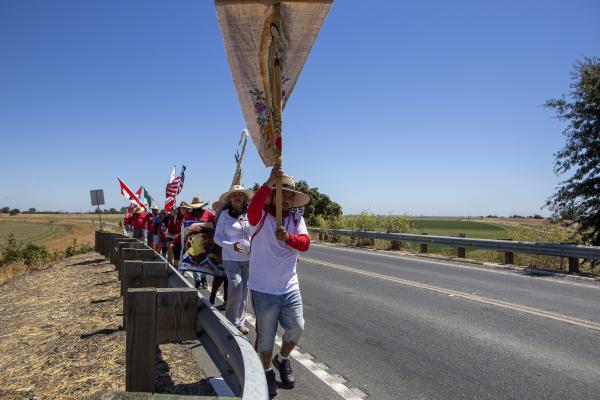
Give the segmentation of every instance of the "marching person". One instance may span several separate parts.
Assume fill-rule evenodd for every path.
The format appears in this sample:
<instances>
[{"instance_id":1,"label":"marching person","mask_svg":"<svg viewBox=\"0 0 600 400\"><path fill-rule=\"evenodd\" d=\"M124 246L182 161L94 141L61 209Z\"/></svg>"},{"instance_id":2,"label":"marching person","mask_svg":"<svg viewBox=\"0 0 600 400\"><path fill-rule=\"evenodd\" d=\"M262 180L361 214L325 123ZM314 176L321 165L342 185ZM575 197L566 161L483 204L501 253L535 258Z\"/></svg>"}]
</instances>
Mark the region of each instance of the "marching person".
<instances>
[{"instance_id":1,"label":"marching person","mask_svg":"<svg viewBox=\"0 0 600 400\"><path fill-rule=\"evenodd\" d=\"M291 210L309 204L310 198L307 194L295 190L294 178L284 175L280 166L274 166L268 180L253 197L248 207L248 220L253 229L251 245L248 286L251 290L253 304L256 315L256 324L257 336L255 346L264 367L270 395L274 397L277 393L277 385L272 365L279 370L281 380L284 386L290 388L294 387L295 381L289 358L290 353L298 343L304 329L303 306L296 269L299 253L309 250L310 238L302 215ZM283 187L282 196L283 226L277 226L275 215L275 194L272 188L280 181ZM280 353L271 359L278 323L284 328L283 341Z\"/></svg>"},{"instance_id":2,"label":"marching person","mask_svg":"<svg viewBox=\"0 0 600 400\"><path fill-rule=\"evenodd\" d=\"M150 248L154 248L156 242L158 238L155 238L156 234L156 219L158 216L158 207L152 205L151 209L151 213L147 214L145 218L145 226L147 233L147 243Z\"/></svg>"},{"instance_id":3,"label":"marching person","mask_svg":"<svg viewBox=\"0 0 600 400\"><path fill-rule=\"evenodd\" d=\"M171 243L171 252L173 256L173 265L177 267L178 266L181 254L181 226L186 219L187 218L187 214L190 209L189 205L186 202L182 201L179 206L173 214L169 222L167 232L173 239Z\"/></svg>"},{"instance_id":4,"label":"marching person","mask_svg":"<svg viewBox=\"0 0 600 400\"><path fill-rule=\"evenodd\" d=\"M217 223L214 240L222 249L222 259L227 279L228 299L226 305L225 315L245 336L250 331L245 325L248 291L249 256L250 242L249 231L250 227L247 218L247 206L254 193L244 188L240 185L233 185L228 192L221 195L219 202L222 206L217 218Z\"/></svg>"},{"instance_id":5,"label":"marching person","mask_svg":"<svg viewBox=\"0 0 600 400\"><path fill-rule=\"evenodd\" d=\"M166 258L166 254L168 245L167 238L167 228L170 216L165 209L161 209L159 215L159 222L157 226L159 241L157 248L157 250L162 256Z\"/></svg>"},{"instance_id":6,"label":"marching person","mask_svg":"<svg viewBox=\"0 0 600 400\"><path fill-rule=\"evenodd\" d=\"M131 225L133 229L133 238L140 240L144 240L144 231L146 219L146 213L143 207L138 206L133 209L133 213L126 217L124 221L124 225Z\"/></svg>"},{"instance_id":7,"label":"marching person","mask_svg":"<svg viewBox=\"0 0 600 400\"><path fill-rule=\"evenodd\" d=\"M205 208L208 204L198 196L192 198L191 204L189 204L190 210L185 219L186 221L211 222L214 228L215 218L215 213ZM208 287L207 275L205 273L191 272L189 271L184 274L192 274L196 287L201 287L206 290ZM193 224L189 227L193 231L196 229ZM198 275L200 275L200 279L198 281ZM200 225L199 223L198 228L199 230Z\"/></svg>"}]
</instances>

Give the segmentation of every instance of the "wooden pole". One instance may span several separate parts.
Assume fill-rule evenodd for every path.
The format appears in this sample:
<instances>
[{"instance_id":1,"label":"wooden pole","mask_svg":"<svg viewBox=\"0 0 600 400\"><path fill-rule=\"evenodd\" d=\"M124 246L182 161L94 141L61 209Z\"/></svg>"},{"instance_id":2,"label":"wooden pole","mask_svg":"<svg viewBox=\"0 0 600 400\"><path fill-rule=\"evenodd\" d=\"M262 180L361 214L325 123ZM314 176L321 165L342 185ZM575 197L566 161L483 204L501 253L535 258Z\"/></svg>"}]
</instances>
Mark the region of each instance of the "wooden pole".
<instances>
[{"instance_id":1,"label":"wooden pole","mask_svg":"<svg viewBox=\"0 0 600 400\"><path fill-rule=\"evenodd\" d=\"M127 294L128 298L126 348L126 392L153 392L155 387L154 380L154 364L155 358L157 314L156 309L156 288L145 288L141 289L130 289Z\"/></svg>"}]
</instances>

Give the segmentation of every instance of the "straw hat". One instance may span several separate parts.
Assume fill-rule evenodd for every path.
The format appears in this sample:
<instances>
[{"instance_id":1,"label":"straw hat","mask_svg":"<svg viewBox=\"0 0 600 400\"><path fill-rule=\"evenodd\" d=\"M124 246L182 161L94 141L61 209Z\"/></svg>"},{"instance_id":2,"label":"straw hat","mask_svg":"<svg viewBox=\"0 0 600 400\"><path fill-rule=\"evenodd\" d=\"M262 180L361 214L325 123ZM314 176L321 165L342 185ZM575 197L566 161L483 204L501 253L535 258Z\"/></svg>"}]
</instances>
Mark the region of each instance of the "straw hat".
<instances>
[{"instance_id":1,"label":"straw hat","mask_svg":"<svg viewBox=\"0 0 600 400\"><path fill-rule=\"evenodd\" d=\"M208 203L203 201L201 197L197 196L194 196L192 200L188 207L192 209L196 209L201 208L207 205Z\"/></svg>"},{"instance_id":2,"label":"straw hat","mask_svg":"<svg viewBox=\"0 0 600 400\"><path fill-rule=\"evenodd\" d=\"M211 205L212 210L216 212L220 210L222 208L223 204L220 200L216 200L218 201L214 201Z\"/></svg>"},{"instance_id":3,"label":"straw hat","mask_svg":"<svg viewBox=\"0 0 600 400\"><path fill-rule=\"evenodd\" d=\"M186 209L190 209L191 207L187 202L183 201L181 201L179 207L180 208Z\"/></svg>"},{"instance_id":4,"label":"straw hat","mask_svg":"<svg viewBox=\"0 0 600 400\"><path fill-rule=\"evenodd\" d=\"M308 194L295 190L295 181L293 177L287 175L283 175L282 180L282 190L292 193L294 194L293 202L290 208L295 208L304 206L312 200Z\"/></svg>"},{"instance_id":5,"label":"straw hat","mask_svg":"<svg viewBox=\"0 0 600 400\"><path fill-rule=\"evenodd\" d=\"M228 191L224 193L220 196L219 201L223 204L225 204L229 202L229 197L232 193L236 193L236 192L245 194L249 200L253 197L254 193L252 190L246 189L243 186L239 185L232 185Z\"/></svg>"},{"instance_id":6,"label":"straw hat","mask_svg":"<svg viewBox=\"0 0 600 400\"><path fill-rule=\"evenodd\" d=\"M134 208L133 213L139 213L145 210L144 209L144 208L140 206L138 206Z\"/></svg>"}]
</instances>

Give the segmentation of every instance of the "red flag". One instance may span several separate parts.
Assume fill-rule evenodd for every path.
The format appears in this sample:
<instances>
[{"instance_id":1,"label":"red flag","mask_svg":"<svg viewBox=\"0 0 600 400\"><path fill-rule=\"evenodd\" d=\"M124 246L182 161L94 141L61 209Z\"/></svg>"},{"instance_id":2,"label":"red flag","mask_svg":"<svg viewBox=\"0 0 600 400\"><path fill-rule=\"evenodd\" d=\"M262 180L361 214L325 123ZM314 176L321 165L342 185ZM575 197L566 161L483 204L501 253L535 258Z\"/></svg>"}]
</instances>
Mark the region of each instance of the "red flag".
<instances>
[{"instance_id":1,"label":"red flag","mask_svg":"<svg viewBox=\"0 0 600 400\"><path fill-rule=\"evenodd\" d=\"M118 180L120 185L121 195L133 201L139 206L144 207L144 206L137 195L132 192L126 184L118 177Z\"/></svg>"},{"instance_id":2,"label":"red flag","mask_svg":"<svg viewBox=\"0 0 600 400\"><path fill-rule=\"evenodd\" d=\"M175 197L170 197L166 199L164 210L168 212L172 208L175 203L176 200Z\"/></svg>"}]
</instances>

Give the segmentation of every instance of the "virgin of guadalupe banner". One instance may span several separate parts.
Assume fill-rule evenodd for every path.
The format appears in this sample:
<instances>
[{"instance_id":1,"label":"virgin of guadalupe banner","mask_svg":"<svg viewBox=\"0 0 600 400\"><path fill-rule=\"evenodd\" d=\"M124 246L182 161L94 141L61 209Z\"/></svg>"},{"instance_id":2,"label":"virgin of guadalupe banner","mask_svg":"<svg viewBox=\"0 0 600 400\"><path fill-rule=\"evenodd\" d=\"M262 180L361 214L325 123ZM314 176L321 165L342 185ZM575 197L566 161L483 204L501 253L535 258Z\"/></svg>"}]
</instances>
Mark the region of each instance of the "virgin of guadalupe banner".
<instances>
[{"instance_id":1,"label":"virgin of guadalupe banner","mask_svg":"<svg viewBox=\"0 0 600 400\"><path fill-rule=\"evenodd\" d=\"M282 149L281 128L281 114L295 86L301 71L333 0L290 0L286 1L264 0L215 0L218 21L222 32L229 65L238 97L250 135L266 167L272 166L281 160Z\"/></svg>"},{"instance_id":2,"label":"virgin of guadalupe banner","mask_svg":"<svg viewBox=\"0 0 600 400\"><path fill-rule=\"evenodd\" d=\"M190 271L204 273L216 276L224 276L225 272L222 265L221 254L221 248L214 243L214 230L212 227L212 223L208 223L196 221L186 221L182 224L181 237L181 243L182 247L179 268L180 272ZM194 224L198 224L202 225L199 232L193 232L190 227Z\"/></svg>"}]
</instances>

